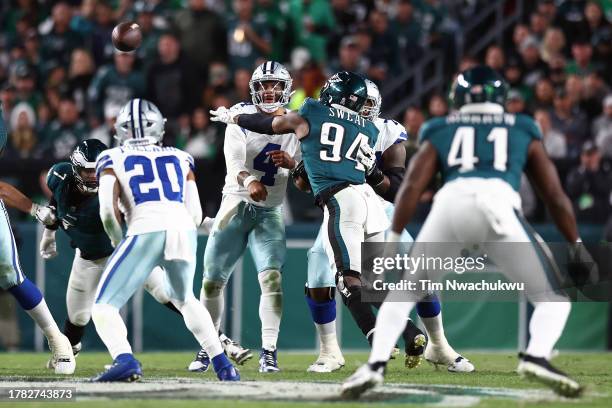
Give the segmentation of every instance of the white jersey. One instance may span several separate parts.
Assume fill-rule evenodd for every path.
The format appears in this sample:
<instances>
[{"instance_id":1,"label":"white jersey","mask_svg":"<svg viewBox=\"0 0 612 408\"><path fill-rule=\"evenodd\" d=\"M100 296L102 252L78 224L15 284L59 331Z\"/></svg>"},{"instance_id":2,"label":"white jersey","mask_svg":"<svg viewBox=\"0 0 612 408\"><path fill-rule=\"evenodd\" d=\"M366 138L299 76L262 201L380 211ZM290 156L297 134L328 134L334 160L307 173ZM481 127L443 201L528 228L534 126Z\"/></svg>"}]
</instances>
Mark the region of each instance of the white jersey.
<instances>
[{"instance_id":1,"label":"white jersey","mask_svg":"<svg viewBox=\"0 0 612 408\"><path fill-rule=\"evenodd\" d=\"M196 229L193 219L186 208L184 192L189 172L194 168L194 162L192 156L185 152L173 147L163 147L152 145L145 146L127 146L117 147L106 150L99 155L96 166L98 174L105 169L112 168L120 185L120 207L126 218L126 222L128 227L127 236L167 230L192 230Z\"/></svg>"},{"instance_id":2,"label":"white jersey","mask_svg":"<svg viewBox=\"0 0 612 408\"><path fill-rule=\"evenodd\" d=\"M239 196L242 200L255 205L269 208L281 205L285 196L290 170L275 166L271 159L266 153L275 150L281 150L286 152L298 162L301 155L298 138L293 133L277 135L266 135L253 132L242 128L237 125L228 125L225 132L224 149L227 171L223 195ZM256 177L265 185L268 194L266 200L262 202L255 202L250 198L247 188L239 184L237 180L238 174L245 171ZM231 109L240 108L243 113L247 114L259 112L253 104L242 103L235 106Z\"/></svg>"},{"instance_id":3,"label":"white jersey","mask_svg":"<svg viewBox=\"0 0 612 408\"><path fill-rule=\"evenodd\" d=\"M407 140L407 132L404 126L393 120L389 119L385 119L378 117L373 122L379 131L378 139L374 147L377 156L381 154L393 144Z\"/></svg>"}]
</instances>

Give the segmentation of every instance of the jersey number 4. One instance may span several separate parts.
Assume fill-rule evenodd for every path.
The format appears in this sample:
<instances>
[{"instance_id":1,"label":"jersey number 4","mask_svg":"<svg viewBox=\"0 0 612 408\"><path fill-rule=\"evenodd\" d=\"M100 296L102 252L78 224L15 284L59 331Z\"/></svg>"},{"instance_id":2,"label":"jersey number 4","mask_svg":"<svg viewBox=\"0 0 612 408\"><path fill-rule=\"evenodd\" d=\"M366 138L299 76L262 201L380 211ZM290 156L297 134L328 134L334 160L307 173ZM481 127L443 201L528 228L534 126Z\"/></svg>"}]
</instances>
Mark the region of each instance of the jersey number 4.
<instances>
[{"instance_id":1,"label":"jersey number 4","mask_svg":"<svg viewBox=\"0 0 612 408\"><path fill-rule=\"evenodd\" d=\"M475 135L476 131L474 127L463 126L458 127L453 138L447 159L447 163L449 167L459 166L459 172L466 172L474 170L475 165L480 160L475 155ZM493 168L501 172L506 171L508 156L507 150L508 142L508 129L503 127L494 127L487 137L487 141L493 143Z\"/></svg>"},{"instance_id":2,"label":"jersey number 4","mask_svg":"<svg viewBox=\"0 0 612 408\"><path fill-rule=\"evenodd\" d=\"M183 176L179 160L176 156L162 156L155 158L154 162L156 170L157 176L155 175L151 159L145 156L136 155L125 158L125 172L133 171L139 165L142 170L142 174L132 176L129 181L130 187L136 204L152 201L161 201L159 188L154 188L155 185L159 186L159 180L161 183L162 191L165 198L170 201L182 202L183 192ZM171 179L168 170L169 167L174 170L175 176Z\"/></svg>"},{"instance_id":3,"label":"jersey number 4","mask_svg":"<svg viewBox=\"0 0 612 408\"><path fill-rule=\"evenodd\" d=\"M329 147L320 151L320 157L321 161L338 162L342 161L342 146L345 130L343 126L330 122L326 122L321 125L320 143L325 146L329 146ZM368 136L361 133L359 133L347 150L344 157L355 162L355 169L362 171L366 171L364 167L356 158L360 145L368 143Z\"/></svg>"},{"instance_id":4,"label":"jersey number 4","mask_svg":"<svg viewBox=\"0 0 612 408\"><path fill-rule=\"evenodd\" d=\"M275 185L275 176L278 172L278 168L273 162L271 158L267 153L271 151L280 150L282 146L277 144L272 143L268 143L257 156L253 159L253 167L254 169L265 173L260 180L264 185L271 186Z\"/></svg>"}]
</instances>

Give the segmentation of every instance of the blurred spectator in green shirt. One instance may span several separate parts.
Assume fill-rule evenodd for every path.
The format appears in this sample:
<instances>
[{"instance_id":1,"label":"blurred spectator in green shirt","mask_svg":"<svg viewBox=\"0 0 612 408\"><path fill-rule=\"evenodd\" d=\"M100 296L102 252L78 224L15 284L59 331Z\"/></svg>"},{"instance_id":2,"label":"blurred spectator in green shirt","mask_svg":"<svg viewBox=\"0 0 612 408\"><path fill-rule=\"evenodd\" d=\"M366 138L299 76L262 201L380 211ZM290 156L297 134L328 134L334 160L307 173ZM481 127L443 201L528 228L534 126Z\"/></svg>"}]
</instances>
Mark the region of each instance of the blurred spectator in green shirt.
<instances>
[{"instance_id":1,"label":"blurred spectator in green shirt","mask_svg":"<svg viewBox=\"0 0 612 408\"><path fill-rule=\"evenodd\" d=\"M293 20L292 24L297 45L305 46L309 51L314 61L321 63L327 60L326 48L327 46L327 37L334 28L335 23L330 3L326 0L291 0L289 13Z\"/></svg>"},{"instance_id":2,"label":"blurred spectator in green shirt","mask_svg":"<svg viewBox=\"0 0 612 408\"><path fill-rule=\"evenodd\" d=\"M252 70L258 65L258 61L263 61L271 51L271 35L269 30L264 21L253 19L253 11L254 5L253 0L234 0L233 5L233 9L235 14L228 18L227 26L229 66L232 71L239 69L243 69Z\"/></svg>"}]
</instances>

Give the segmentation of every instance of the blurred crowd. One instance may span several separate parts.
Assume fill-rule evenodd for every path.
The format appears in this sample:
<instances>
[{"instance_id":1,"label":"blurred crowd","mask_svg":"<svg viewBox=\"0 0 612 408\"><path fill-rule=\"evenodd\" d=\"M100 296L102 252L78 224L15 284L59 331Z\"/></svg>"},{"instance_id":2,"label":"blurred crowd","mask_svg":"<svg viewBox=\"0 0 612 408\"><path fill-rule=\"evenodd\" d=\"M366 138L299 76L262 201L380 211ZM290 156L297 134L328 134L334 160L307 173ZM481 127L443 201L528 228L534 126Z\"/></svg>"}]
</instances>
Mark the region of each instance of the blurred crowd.
<instances>
[{"instance_id":1,"label":"blurred crowd","mask_svg":"<svg viewBox=\"0 0 612 408\"><path fill-rule=\"evenodd\" d=\"M482 0L6 0L0 3L0 99L11 135L0 165L11 160L55 161L65 159L77 141L93 136L112 146L113 124L120 107L132 97L144 97L154 102L168 119L165 143L185 149L201 162L208 181L216 187L199 188L214 215L224 174L222 127L209 123L208 110L250 99L248 83L253 69L266 58L283 62L292 73L295 92L289 108L297 109L306 97L315 97L328 75L339 70L350 70L369 76L384 90L385 84L433 48L442 50L444 58L453 69L448 72L449 85L455 72L483 62L497 70L511 85L506 108L511 112L523 112L534 116L543 133L545 146L556 161L563 182L575 203L580 221L600 223L611 215L612 160L612 28L612 0L552 0L522 1L525 10L522 22L509 29L504 44L493 44L481 55L456 55L456 40L461 34L462 25L487 2ZM427 118L448 114L447 88L425 97L420 105L409 107L399 120L406 126L411 141L415 144L419 128ZM120 21L134 20L143 28L143 44L133 53L118 52L111 44L111 30ZM524 190L525 211L530 218L543 221L546 216L526 183ZM516 1L507 0L507 8L516 7Z\"/></svg>"}]
</instances>

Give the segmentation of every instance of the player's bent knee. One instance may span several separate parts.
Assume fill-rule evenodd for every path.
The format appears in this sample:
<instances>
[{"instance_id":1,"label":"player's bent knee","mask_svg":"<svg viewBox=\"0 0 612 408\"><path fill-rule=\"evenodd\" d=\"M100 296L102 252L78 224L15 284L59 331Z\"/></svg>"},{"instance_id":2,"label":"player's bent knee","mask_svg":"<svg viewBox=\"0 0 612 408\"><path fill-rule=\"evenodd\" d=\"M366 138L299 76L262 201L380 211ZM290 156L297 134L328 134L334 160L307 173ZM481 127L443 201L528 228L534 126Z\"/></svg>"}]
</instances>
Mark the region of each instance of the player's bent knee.
<instances>
[{"instance_id":1,"label":"player's bent knee","mask_svg":"<svg viewBox=\"0 0 612 408\"><path fill-rule=\"evenodd\" d=\"M75 326L77 326L81 327L86 326L89 322L92 316L92 311L90 310L85 310L87 311L73 312L68 311L68 316L70 323L71 323Z\"/></svg>"},{"instance_id":2,"label":"player's bent knee","mask_svg":"<svg viewBox=\"0 0 612 408\"><path fill-rule=\"evenodd\" d=\"M258 274L258 278L260 285L262 293L276 293L281 292L281 288L282 276L280 271L271 269L272 270L266 270Z\"/></svg>"},{"instance_id":3,"label":"player's bent knee","mask_svg":"<svg viewBox=\"0 0 612 408\"><path fill-rule=\"evenodd\" d=\"M226 284L225 282L209 280L205 278L202 286L201 295L206 298L215 298L219 296L222 292Z\"/></svg>"}]
</instances>

